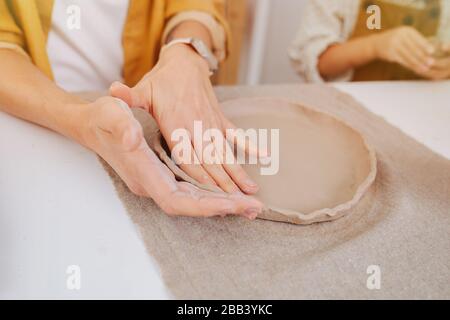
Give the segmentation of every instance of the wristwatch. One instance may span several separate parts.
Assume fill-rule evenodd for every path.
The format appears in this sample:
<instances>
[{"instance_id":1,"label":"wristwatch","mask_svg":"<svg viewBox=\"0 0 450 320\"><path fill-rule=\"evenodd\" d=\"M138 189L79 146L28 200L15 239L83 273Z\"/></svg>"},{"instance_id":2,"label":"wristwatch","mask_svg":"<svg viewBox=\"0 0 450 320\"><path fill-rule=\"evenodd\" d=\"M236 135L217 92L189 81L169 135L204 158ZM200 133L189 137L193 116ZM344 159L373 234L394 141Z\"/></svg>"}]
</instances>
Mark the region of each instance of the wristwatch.
<instances>
[{"instance_id":1,"label":"wristwatch","mask_svg":"<svg viewBox=\"0 0 450 320\"><path fill-rule=\"evenodd\" d=\"M196 38L190 37L192 38L179 38L172 40L161 49L166 49L173 45L178 44L185 44L189 45L202 57L207 61L211 75L215 73L218 69L219 64L217 59L211 51L205 44L202 40Z\"/></svg>"}]
</instances>

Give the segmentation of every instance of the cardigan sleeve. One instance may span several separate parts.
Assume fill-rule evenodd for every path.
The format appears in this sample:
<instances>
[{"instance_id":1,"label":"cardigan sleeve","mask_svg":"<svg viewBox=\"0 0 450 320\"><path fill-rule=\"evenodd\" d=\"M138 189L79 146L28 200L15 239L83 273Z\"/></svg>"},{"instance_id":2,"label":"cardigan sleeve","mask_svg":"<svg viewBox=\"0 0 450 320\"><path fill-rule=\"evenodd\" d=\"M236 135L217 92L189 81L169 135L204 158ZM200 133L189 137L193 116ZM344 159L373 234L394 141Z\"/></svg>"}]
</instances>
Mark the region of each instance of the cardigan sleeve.
<instances>
[{"instance_id":1,"label":"cardigan sleeve","mask_svg":"<svg viewBox=\"0 0 450 320\"><path fill-rule=\"evenodd\" d=\"M15 21L10 9L6 0L0 0L0 42L6 43L17 46L24 49L25 45L25 41L23 33Z\"/></svg>"},{"instance_id":2,"label":"cardigan sleeve","mask_svg":"<svg viewBox=\"0 0 450 320\"><path fill-rule=\"evenodd\" d=\"M198 11L186 11L178 14L171 18L166 25L163 35L162 40L165 43L168 36L173 29L178 25L184 21L196 21L204 25L208 30L211 36L213 49L213 52L217 59L220 61L224 60L226 56L226 38L225 31L222 25L215 20L210 14L204 12Z\"/></svg>"},{"instance_id":3,"label":"cardigan sleeve","mask_svg":"<svg viewBox=\"0 0 450 320\"><path fill-rule=\"evenodd\" d=\"M197 14L195 19L205 25L211 32L211 36L212 36L215 54L221 59L227 55L229 51L231 32L224 16L225 8L225 0L167 0L167 4L165 12L165 18L167 23L173 18L176 20L181 18L184 20L183 16L192 18L192 13ZM205 18L205 14L209 15L221 28L217 28L211 21L210 19ZM216 48L216 41L222 41L224 44L220 46L218 42ZM199 18L198 13L202 13ZM223 32L224 36L219 34ZM220 40L220 37L225 39ZM167 24L166 26L171 26Z\"/></svg>"},{"instance_id":4,"label":"cardigan sleeve","mask_svg":"<svg viewBox=\"0 0 450 320\"><path fill-rule=\"evenodd\" d=\"M323 82L325 81L320 74L317 66L320 55L331 45L347 41L351 34L355 25L360 2L359 0L309 0L304 9L299 30L288 51L294 69L308 82ZM353 71L351 70L333 79L327 79L330 81L347 81L351 79Z\"/></svg>"}]
</instances>

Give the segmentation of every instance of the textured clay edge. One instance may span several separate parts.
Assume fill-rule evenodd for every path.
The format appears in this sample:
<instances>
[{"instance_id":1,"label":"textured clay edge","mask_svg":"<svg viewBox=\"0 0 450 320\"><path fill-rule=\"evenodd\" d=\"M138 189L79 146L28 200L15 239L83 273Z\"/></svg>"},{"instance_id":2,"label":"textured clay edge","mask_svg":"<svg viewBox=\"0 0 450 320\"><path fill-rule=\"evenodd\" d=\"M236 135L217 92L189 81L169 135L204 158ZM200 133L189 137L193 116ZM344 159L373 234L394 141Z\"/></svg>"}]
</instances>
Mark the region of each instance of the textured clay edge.
<instances>
[{"instance_id":1,"label":"textured clay edge","mask_svg":"<svg viewBox=\"0 0 450 320\"><path fill-rule=\"evenodd\" d=\"M367 176L357 189L354 195L350 200L331 208L324 208L307 213L308 214L292 210L279 208L274 206L266 205L262 214L258 215L259 219L281 222L286 222L305 225L314 223L334 220L341 217L358 203L374 182L377 174L377 163L376 154L372 146L368 144L366 138L360 132L343 120L331 114L292 100L277 98L260 97L256 98L246 98L232 99L221 102L228 103L237 100L249 100L253 101L264 100L276 100L310 110L314 112L323 114L344 125L358 135L362 140L363 145L368 153L370 165L370 170ZM160 133L154 137L152 143L152 148L175 175L177 178L193 184L202 189L215 192L219 191L218 189L208 186L199 183L182 171L168 155L162 146L161 139L164 139Z\"/></svg>"}]
</instances>

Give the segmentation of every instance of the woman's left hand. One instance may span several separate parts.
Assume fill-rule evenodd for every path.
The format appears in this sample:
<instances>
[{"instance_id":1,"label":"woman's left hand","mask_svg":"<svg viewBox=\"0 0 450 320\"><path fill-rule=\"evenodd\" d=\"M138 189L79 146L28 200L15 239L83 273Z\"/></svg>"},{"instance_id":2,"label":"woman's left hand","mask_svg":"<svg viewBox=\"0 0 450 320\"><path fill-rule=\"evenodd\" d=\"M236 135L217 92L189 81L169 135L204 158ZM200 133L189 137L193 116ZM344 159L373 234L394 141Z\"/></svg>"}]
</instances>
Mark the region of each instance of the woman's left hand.
<instances>
[{"instance_id":1,"label":"woman's left hand","mask_svg":"<svg viewBox=\"0 0 450 320\"><path fill-rule=\"evenodd\" d=\"M176 143L171 138L172 132L177 129L186 129L194 138L194 121L201 121L203 129L216 128L224 134L226 129L234 127L232 123L226 119L220 108L209 78L209 68L207 62L189 46L184 44L177 44L163 50L157 64L135 87L131 88L116 82L110 88L111 95L123 100L131 107L140 107L145 109L155 118L171 151ZM216 185L227 193L242 192L249 194L255 194L258 188L239 164L235 163L208 164L203 162L199 164L192 162L188 164L180 164L181 168L194 179L203 184ZM203 149L192 142L191 153L199 159L208 144L203 142ZM255 149L250 152L255 153ZM222 159L226 159L224 154Z\"/></svg>"}]
</instances>

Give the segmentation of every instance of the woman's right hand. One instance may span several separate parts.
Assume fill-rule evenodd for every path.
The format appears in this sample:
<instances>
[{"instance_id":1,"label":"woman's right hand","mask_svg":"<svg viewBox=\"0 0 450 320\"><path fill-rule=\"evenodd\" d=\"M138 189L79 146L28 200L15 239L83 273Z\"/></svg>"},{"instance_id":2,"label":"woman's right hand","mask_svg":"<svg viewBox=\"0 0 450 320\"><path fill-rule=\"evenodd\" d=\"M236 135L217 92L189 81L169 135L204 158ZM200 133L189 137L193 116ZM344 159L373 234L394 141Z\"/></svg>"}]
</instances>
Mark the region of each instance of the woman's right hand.
<instances>
[{"instance_id":1,"label":"woman's right hand","mask_svg":"<svg viewBox=\"0 0 450 320\"><path fill-rule=\"evenodd\" d=\"M421 33L412 27L406 26L396 28L379 33L373 36L373 43L375 52L375 56L379 59L390 62L397 63L411 70L420 75L426 74L433 66L435 62L433 55L435 48Z\"/></svg>"}]
</instances>

